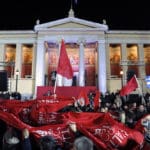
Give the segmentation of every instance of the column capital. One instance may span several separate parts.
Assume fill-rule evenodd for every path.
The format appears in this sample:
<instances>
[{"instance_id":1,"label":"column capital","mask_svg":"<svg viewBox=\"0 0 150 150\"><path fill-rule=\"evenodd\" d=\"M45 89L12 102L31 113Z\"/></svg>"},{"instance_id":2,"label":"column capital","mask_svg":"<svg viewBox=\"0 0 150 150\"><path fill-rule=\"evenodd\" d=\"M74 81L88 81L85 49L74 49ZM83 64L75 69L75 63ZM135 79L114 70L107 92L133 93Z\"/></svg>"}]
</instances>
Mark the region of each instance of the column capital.
<instances>
[{"instance_id":1,"label":"column capital","mask_svg":"<svg viewBox=\"0 0 150 150\"><path fill-rule=\"evenodd\" d=\"M78 42L76 43L80 44L84 44L85 45L86 44L86 40L84 39L80 39L76 41Z\"/></svg>"},{"instance_id":2,"label":"column capital","mask_svg":"<svg viewBox=\"0 0 150 150\"><path fill-rule=\"evenodd\" d=\"M103 40L98 40L98 42L97 40L98 44L105 44L106 42L104 38Z\"/></svg>"},{"instance_id":3,"label":"column capital","mask_svg":"<svg viewBox=\"0 0 150 150\"><path fill-rule=\"evenodd\" d=\"M125 47L126 49L127 43L121 43L121 45L120 43L121 47Z\"/></svg>"}]
</instances>

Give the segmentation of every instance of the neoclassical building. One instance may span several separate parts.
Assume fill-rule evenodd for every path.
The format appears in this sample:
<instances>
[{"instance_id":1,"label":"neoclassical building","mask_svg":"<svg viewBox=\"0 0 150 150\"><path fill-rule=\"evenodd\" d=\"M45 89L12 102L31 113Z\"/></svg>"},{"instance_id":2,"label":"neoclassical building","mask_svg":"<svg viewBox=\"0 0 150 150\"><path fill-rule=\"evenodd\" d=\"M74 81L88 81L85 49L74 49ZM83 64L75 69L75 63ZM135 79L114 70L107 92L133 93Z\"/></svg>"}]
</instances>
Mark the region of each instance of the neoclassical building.
<instances>
[{"instance_id":1,"label":"neoclassical building","mask_svg":"<svg viewBox=\"0 0 150 150\"><path fill-rule=\"evenodd\" d=\"M59 56L60 39L64 39L67 51L74 73L74 86L96 86L103 94L107 91L114 92L126 84L127 80L128 74L132 73L136 74L138 80L142 89L142 92L149 92L149 89L147 88L145 78L150 75L150 31L126 31L118 30L119 31L109 30L107 23L102 24L89 21L74 17L74 11L71 9L67 18L62 19L42 24L37 23L34 27L34 30L28 31L0 31L0 70L6 70L8 78L8 91L13 92L17 90L19 92L24 96L28 96L32 95L36 98L37 86L52 86L51 77L51 73L57 69L57 64Z\"/></svg>"}]
</instances>

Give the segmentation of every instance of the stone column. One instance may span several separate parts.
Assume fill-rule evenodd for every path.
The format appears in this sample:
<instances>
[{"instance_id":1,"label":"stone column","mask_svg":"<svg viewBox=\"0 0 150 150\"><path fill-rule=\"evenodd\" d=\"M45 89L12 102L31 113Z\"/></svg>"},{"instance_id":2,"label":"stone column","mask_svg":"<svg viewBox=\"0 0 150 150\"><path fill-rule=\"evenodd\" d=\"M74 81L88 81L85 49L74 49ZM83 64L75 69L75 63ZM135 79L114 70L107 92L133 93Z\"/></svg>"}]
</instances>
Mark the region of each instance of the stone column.
<instances>
[{"instance_id":1,"label":"stone column","mask_svg":"<svg viewBox=\"0 0 150 150\"><path fill-rule=\"evenodd\" d=\"M102 41L98 41L98 88L100 92L105 93L107 90L107 86L106 81L107 83L106 79L107 81L106 76L106 56L105 47L105 43L102 39Z\"/></svg>"},{"instance_id":2,"label":"stone column","mask_svg":"<svg viewBox=\"0 0 150 150\"><path fill-rule=\"evenodd\" d=\"M19 72L19 76L18 74L19 78L21 74L21 70L22 58L22 47L20 46L23 46L19 43L17 43L16 48L16 54L15 67L15 74L18 69Z\"/></svg>"},{"instance_id":3,"label":"stone column","mask_svg":"<svg viewBox=\"0 0 150 150\"><path fill-rule=\"evenodd\" d=\"M107 72L107 76L110 80L111 77L111 73L110 62L110 49L109 45L110 47L109 43L106 43L106 47L105 45L106 51L106 58L109 58L107 59L106 60L106 66L108 70Z\"/></svg>"},{"instance_id":4,"label":"stone column","mask_svg":"<svg viewBox=\"0 0 150 150\"><path fill-rule=\"evenodd\" d=\"M37 49L36 53L37 51L36 58L36 69L35 73L36 71L35 76L35 87L39 86L43 86L44 84L44 80L45 66L45 52L44 41L42 39L38 39L37 44Z\"/></svg>"},{"instance_id":5,"label":"stone column","mask_svg":"<svg viewBox=\"0 0 150 150\"><path fill-rule=\"evenodd\" d=\"M139 60L139 77L143 79L145 76L145 72L144 59L144 53L143 44L138 44L138 48Z\"/></svg>"},{"instance_id":6,"label":"stone column","mask_svg":"<svg viewBox=\"0 0 150 150\"><path fill-rule=\"evenodd\" d=\"M80 42L79 55L79 86L85 86L85 71L84 58L84 43L82 42Z\"/></svg>"},{"instance_id":7,"label":"stone column","mask_svg":"<svg viewBox=\"0 0 150 150\"><path fill-rule=\"evenodd\" d=\"M0 66L0 70L4 70L4 66L1 66L4 65L4 62L5 50L4 51L5 45L4 44L0 44L0 52L1 50L0 55L0 60L1 64Z\"/></svg>"},{"instance_id":8,"label":"stone column","mask_svg":"<svg viewBox=\"0 0 150 150\"><path fill-rule=\"evenodd\" d=\"M11 94L11 90L12 91L18 92L19 87L22 86L20 81L21 73L22 70L21 69L22 65L21 67L22 61L22 49L21 45L22 47L21 43L17 43L16 46L16 56L15 60L14 75L14 82L11 82L10 80L10 90L9 88Z\"/></svg>"},{"instance_id":9,"label":"stone column","mask_svg":"<svg viewBox=\"0 0 150 150\"><path fill-rule=\"evenodd\" d=\"M32 59L32 78L35 79L35 74L36 68L34 67L33 66L36 66L36 54L37 44L35 42L33 45L33 52L31 53L33 53L32 57L33 55Z\"/></svg>"},{"instance_id":10,"label":"stone column","mask_svg":"<svg viewBox=\"0 0 150 150\"><path fill-rule=\"evenodd\" d=\"M122 63L121 61L122 66L123 76L122 75L123 85L127 84L126 83L126 81L127 75L126 75L128 67L127 64L127 56L126 43L122 43L121 46L121 59Z\"/></svg>"},{"instance_id":11,"label":"stone column","mask_svg":"<svg viewBox=\"0 0 150 150\"><path fill-rule=\"evenodd\" d=\"M145 91L145 86L143 86L145 83L145 74L146 76L144 61L144 49L143 44L139 43L138 46L139 61L138 71L139 75L140 76L138 77L142 79L138 81L140 81L139 84L139 89L138 87L139 93L143 94L141 93Z\"/></svg>"}]
</instances>

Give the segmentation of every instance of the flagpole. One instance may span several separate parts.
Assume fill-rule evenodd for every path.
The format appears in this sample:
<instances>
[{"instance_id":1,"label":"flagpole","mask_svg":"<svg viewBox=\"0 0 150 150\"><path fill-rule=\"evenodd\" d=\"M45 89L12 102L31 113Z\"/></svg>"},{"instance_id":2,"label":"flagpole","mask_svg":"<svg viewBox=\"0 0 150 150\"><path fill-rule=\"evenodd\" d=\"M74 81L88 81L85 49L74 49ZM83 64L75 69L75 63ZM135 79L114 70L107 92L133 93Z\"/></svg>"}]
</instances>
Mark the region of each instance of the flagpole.
<instances>
[{"instance_id":1,"label":"flagpole","mask_svg":"<svg viewBox=\"0 0 150 150\"><path fill-rule=\"evenodd\" d=\"M58 78L57 75L57 71L56 73L56 78L54 86L54 91L53 91L55 96L56 92L55 94L56 91L57 83ZM57 62L57 67L58 69L58 64L60 55L60 51L61 45L59 40L59 50L58 51L59 55L57 56L59 56Z\"/></svg>"},{"instance_id":2,"label":"flagpole","mask_svg":"<svg viewBox=\"0 0 150 150\"><path fill-rule=\"evenodd\" d=\"M142 99L141 103L142 101L142 104L145 104L146 103L144 97L143 98L143 93L141 89L141 87L136 77L136 75L134 75L137 83L138 85L138 89Z\"/></svg>"},{"instance_id":3,"label":"flagpole","mask_svg":"<svg viewBox=\"0 0 150 150\"><path fill-rule=\"evenodd\" d=\"M57 83L56 85L57 81L57 76L56 74L56 78L54 86L54 94L55 96L56 89Z\"/></svg>"},{"instance_id":4,"label":"flagpole","mask_svg":"<svg viewBox=\"0 0 150 150\"><path fill-rule=\"evenodd\" d=\"M72 8L72 3L73 5L72 0L71 1L71 10Z\"/></svg>"},{"instance_id":5,"label":"flagpole","mask_svg":"<svg viewBox=\"0 0 150 150\"><path fill-rule=\"evenodd\" d=\"M137 82L139 91L141 94L142 96L142 91L140 87L140 85L135 74L134 74L136 81Z\"/></svg>"}]
</instances>

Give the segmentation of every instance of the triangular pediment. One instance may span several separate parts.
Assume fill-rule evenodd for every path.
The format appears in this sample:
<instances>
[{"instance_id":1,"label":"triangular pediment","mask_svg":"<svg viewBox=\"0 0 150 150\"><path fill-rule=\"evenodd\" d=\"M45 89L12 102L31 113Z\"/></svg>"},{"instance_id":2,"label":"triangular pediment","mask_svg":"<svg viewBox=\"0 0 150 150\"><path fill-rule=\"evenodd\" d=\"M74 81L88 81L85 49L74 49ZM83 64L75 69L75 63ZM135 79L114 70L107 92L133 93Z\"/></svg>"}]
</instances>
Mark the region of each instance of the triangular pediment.
<instances>
[{"instance_id":1,"label":"triangular pediment","mask_svg":"<svg viewBox=\"0 0 150 150\"><path fill-rule=\"evenodd\" d=\"M36 25L34 29L37 31L44 30L59 29L80 29L78 28L82 29L86 28L87 29L98 29L103 31L108 30L108 26L104 24L101 24L89 21L86 20L73 17L69 17L65 18L54 21L42 24L40 24Z\"/></svg>"}]
</instances>

